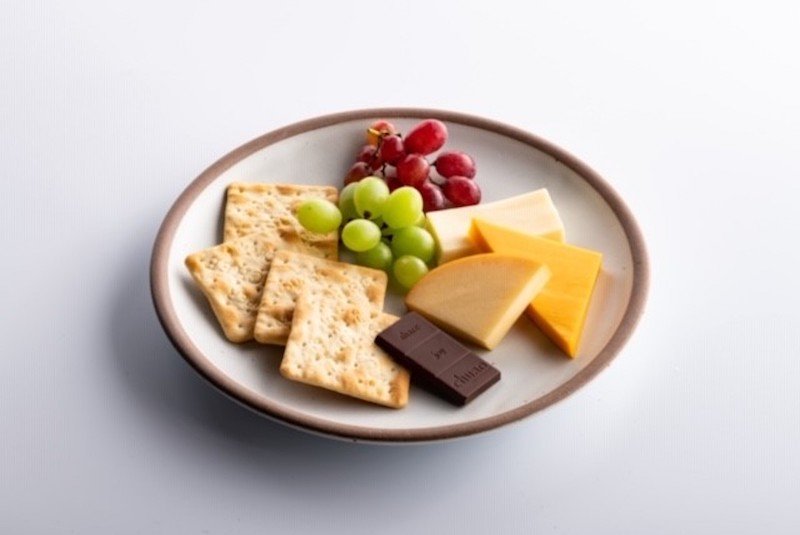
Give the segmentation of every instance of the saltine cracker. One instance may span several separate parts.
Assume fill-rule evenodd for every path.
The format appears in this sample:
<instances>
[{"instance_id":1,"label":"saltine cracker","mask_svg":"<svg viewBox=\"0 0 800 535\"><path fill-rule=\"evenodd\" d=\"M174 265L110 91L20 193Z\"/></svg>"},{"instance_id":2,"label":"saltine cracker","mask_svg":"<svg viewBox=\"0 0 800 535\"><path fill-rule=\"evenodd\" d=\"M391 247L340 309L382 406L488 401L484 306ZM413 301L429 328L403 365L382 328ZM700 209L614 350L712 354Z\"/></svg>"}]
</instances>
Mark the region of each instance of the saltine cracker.
<instances>
[{"instance_id":1,"label":"saltine cracker","mask_svg":"<svg viewBox=\"0 0 800 535\"><path fill-rule=\"evenodd\" d=\"M322 287L307 287L297 301L290 333L280 368L281 374L288 379L323 388L392 408L401 408L407 405L410 379L408 371L394 361L373 342L377 334L394 323L398 318L369 306L366 295L345 295L335 286Z\"/></svg>"},{"instance_id":2,"label":"saltine cracker","mask_svg":"<svg viewBox=\"0 0 800 535\"><path fill-rule=\"evenodd\" d=\"M309 255L323 255L324 251L305 242L297 236L288 235L282 238L260 234L254 234L223 243L188 255L185 260L185 264L195 281L206 297L223 330L224 335L232 342L243 342L251 340L265 280L274 255L278 249L300 251Z\"/></svg>"},{"instance_id":3,"label":"saltine cracker","mask_svg":"<svg viewBox=\"0 0 800 535\"><path fill-rule=\"evenodd\" d=\"M290 251L278 251L266 280L254 330L254 337L258 342L281 345L285 344L290 332L297 299L307 287L334 286L340 287L345 295L364 294L367 299L367 306L375 310L382 310L388 280L385 272L352 264L322 259Z\"/></svg>"},{"instance_id":4,"label":"saltine cracker","mask_svg":"<svg viewBox=\"0 0 800 535\"><path fill-rule=\"evenodd\" d=\"M336 259L338 251L338 231L322 234L311 232L302 227L296 216L298 207L307 200L318 198L324 199L336 204L338 199L338 189L332 186L255 183L236 182L229 185L227 189L224 217L223 242L256 233L260 233L280 238L295 235L314 245L324 252L323 257Z\"/></svg>"}]
</instances>

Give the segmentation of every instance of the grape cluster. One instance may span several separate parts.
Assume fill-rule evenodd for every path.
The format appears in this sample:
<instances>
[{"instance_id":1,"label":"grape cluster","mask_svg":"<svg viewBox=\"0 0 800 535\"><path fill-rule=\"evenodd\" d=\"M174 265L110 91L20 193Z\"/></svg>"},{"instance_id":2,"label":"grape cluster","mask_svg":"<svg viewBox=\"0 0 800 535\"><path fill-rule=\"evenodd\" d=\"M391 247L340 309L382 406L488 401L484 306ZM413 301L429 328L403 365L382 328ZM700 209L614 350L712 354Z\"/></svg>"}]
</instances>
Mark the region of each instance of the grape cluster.
<instances>
[{"instance_id":1,"label":"grape cluster","mask_svg":"<svg viewBox=\"0 0 800 535\"><path fill-rule=\"evenodd\" d=\"M341 229L341 239L345 246L356 254L356 262L362 265L387 271L405 288L410 288L428 272L428 266L434 260L435 242L431 234L424 228L426 220L423 211L423 197L417 189L403 185L391 192L385 180L377 176L370 176L345 186L340 193L338 206L324 199L309 200L300 205L297 214L298 219L305 228L314 232L326 233L337 229L344 223Z\"/></svg>"},{"instance_id":2,"label":"grape cluster","mask_svg":"<svg viewBox=\"0 0 800 535\"><path fill-rule=\"evenodd\" d=\"M344 183L348 185L370 176L381 176L391 192L405 186L414 188L422 195L424 212L439 210L451 206L457 207L478 204L481 199L481 190L474 178L476 174L476 167L473 158L464 152L454 151L440 152L431 165L426 157L441 149L447 141L448 133L445 124L436 119L428 119L419 123L403 137L390 122L383 120L374 121L367 130L367 142L357 154L356 161L345 176Z\"/></svg>"}]
</instances>

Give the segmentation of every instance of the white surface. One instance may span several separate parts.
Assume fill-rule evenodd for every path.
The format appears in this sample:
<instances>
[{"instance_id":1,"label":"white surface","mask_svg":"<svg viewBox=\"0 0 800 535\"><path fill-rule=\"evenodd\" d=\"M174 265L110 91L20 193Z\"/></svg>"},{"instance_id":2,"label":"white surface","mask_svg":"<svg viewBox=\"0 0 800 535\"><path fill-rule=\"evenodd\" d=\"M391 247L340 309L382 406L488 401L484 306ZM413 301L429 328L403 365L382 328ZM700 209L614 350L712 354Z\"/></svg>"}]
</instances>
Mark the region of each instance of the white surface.
<instances>
[{"instance_id":1,"label":"white surface","mask_svg":"<svg viewBox=\"0 0 800 535\"><path fill-rule=\"evenodd\" d=\"M646 2L538 3L523 13L510 2L442 2L433 7L352 2L218 5L203 2L46 5L4 1L0 21L0 230L4 247L0 286L4 306L0 342L0 526L3 533L411 533L424 531L486 533L796 533L800 522L800 341L798 228L800 109L798 6L787 2L671 2L652 9ZM566 147L607 177L633 208L648 240L654 274L647 312L632 340L612 365L580 392L532 419L487 435L438 445L397 448L355 445L313 437L260 419L214 392L176 355L157 325L148 296L147 268L152 239L171 201L204 166L238 143L286 123L332 111L383 105L419 105L460 110L518 125Z\"/></svg>"},{"instance_id":2,"label":"white surface","mask_svg":"<svg viewBox=\"0 0 800 535\"><path fill-rule=\"evenodd\" d=\"M616 332L630 302L634 268L630 245L615 212L584 179L551 156L518 141L493 132L450 122L447 147L467 150L480 164L480 176L489 178L483 181L482 200L498 200L545 187L550 193L568 229L569 242L603 252L603 269L596 286L578 355L571 360L542 334L528 318L521 318L494 351L474 350L501 370L502 380L466 407L457 407L413 387L403 411L394 411L284 379L279 371L283 347L254 344L232 344L225 339L211 310L183 264L187 255L219 243L226 186L238 181L338 185L363 142L364 131L370 120L358 119L294 135L259 150L230 166L196 196L178 222L172 241L166 244L170 251L166 269L169 297L180 325L195 346L222 373L272 406L286 407L330 423L386 430L416 430L460 424L499 416L559 389L595 359ZM407 311L400 293L390 289L383 310L400 316ZM425 116L392 120L401 132L407 132ZM491 181L491 177L503 177L503 181Z\"/></svg>"}]
</instances>

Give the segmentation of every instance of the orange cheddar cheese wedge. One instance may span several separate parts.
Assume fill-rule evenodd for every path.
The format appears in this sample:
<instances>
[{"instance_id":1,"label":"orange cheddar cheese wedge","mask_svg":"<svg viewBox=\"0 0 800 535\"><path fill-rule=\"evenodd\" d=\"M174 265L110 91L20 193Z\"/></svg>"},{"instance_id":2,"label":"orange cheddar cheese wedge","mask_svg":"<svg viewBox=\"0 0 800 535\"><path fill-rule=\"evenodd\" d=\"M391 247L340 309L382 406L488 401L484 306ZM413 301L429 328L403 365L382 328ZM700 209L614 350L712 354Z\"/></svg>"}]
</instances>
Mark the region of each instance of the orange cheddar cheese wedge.
<instances>
[{"instance_id":1,"label":"orange cheddar cheese wedge","mask_svg":"<svg viewBox=\"0 0 800 535\"><path fill-rule=\"evenodd\" d=\"M550 268L551 278L527 308L527 312L541 330L560 348L571 357L576 357L591 298L602 263L602 257L600 253L494 224L476 217L472 224L477 247L485 251L521 256L542 263Z\"/></svg>"}]
</instances>

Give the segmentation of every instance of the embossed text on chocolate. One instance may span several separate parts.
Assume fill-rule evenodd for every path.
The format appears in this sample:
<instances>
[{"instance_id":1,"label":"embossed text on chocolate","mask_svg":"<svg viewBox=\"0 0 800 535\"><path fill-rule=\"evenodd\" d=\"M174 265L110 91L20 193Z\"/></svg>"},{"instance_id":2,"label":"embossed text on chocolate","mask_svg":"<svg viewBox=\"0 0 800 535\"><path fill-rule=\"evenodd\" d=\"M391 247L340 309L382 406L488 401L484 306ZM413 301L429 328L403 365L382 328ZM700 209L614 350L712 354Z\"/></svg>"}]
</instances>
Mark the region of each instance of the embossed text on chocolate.
<instances>
[{"instance_id":1,"label":"embossed text on chocolate","mask_svg":"<svg viewBox=\"0 0 800 535\"><path fill-rule=\"evenodd\" d=\"M409 337L419 331L420 328L418 324L414 324L408 329L400 332L400 339L403 340L407 339Z\"/></svg>"},{"instance_id":2,"label":"embossed text on chocolate","mask_svg":"<svg viewBox=\"0 0 800 535\"><path fill-rule=\"evenodd\" d=\"M453 377L453 385L456 387L461 387L467 384L479 376L485 371L489 369L489 363L482 361L473 366L472 368L460 374L456 373Z\"/></svg>"}]
</instances>

